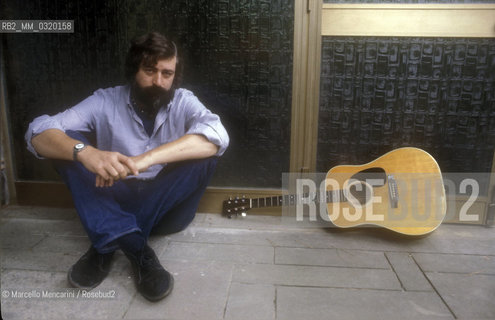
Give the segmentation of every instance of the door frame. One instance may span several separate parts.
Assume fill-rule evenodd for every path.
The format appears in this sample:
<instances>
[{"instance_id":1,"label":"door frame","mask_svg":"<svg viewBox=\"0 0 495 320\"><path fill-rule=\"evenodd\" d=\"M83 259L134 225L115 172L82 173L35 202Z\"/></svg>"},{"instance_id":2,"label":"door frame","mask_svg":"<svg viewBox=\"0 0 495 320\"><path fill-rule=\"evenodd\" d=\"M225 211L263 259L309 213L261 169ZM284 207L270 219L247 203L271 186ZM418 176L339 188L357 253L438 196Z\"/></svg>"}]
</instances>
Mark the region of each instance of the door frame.
<instances>
[{"instance_id":1,"label":"door frame","mask_svg":"<svg viewBox=\"0 0 495 320\"><path fill-rule=\"evenodd\" d=\"M292 102L290 172L316 172L321 62L321 49L322 37L354 36L421 37L432 37L491 38L495 37L495 4L325 4L320 0L295 1L293 87ZM493 217L489 217L489 208L495 206L495 200L488 197L479 197L471 207L482 214L477 224L484 224L490 220L493 224ZM457 196L446 201L455 206L457 213L449 222L459 223L459 209L466 199ZM494 177L495 163L495 155L489 189L489 195L495 193L495 181Z\"/></svg>"}]
</instances>

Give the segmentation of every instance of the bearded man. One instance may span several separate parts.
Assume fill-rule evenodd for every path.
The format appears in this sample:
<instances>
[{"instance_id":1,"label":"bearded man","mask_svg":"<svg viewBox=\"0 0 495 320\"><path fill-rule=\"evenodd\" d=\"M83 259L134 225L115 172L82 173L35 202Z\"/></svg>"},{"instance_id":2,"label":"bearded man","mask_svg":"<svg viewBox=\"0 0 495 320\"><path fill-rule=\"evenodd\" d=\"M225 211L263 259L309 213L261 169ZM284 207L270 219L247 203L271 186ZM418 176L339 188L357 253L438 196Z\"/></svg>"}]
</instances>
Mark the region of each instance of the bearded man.
<instances>
[{"instance_id":1,"label":"bearded man","mask_svg":"<svg viewBox=\"0 0 495 320\"><path fill-rule=\"evenodd\" d=\"M71 192L76 210L91 242L91 247L68 271L68 280L72 286L90 290L100 284L109 273L113 254L120 248L131 262L136 286L139 292L150 301L158 301L169 294L173 287L173 276L163 268L153 250L147 243L150 233L169 234L183 230L194 218L199 202L214 171L218 157L224 153L229 143L229 137L218 116L210 112L192 92L179 87L181 77L182 63L175 43L159 33L153 32L134 39L126 57L126 85L98 90L81 102L61 113L51 116L43 115L33 120L26 133L27 148L39 158L53 159L56 169Z\"/></svg>"}]
</instances>

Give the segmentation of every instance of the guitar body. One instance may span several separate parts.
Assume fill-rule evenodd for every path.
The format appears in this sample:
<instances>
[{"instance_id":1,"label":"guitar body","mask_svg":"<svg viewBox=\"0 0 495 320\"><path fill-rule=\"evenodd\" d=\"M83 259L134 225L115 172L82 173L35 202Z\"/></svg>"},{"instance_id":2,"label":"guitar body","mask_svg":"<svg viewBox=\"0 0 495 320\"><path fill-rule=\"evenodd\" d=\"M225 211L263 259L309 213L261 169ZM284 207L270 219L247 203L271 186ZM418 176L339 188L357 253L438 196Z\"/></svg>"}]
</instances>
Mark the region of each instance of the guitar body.
<instances>
[{"instance_id":1,"label":"guitar body","mask_svg":"<svg viewBox=\"0 0 495 320\"><path fill-rule=\"evenodd\" d=\"M406 147L397 149L385 154L373 161L362 165L341 165L331 168L326 176L326 187L327 193L337 193L339 189L345 194L344 201L333 201L327 204L327 209L330 221L338 227L345 228L367 225L380 226L399 233L410 235L422 235L432 232L442 223L446 213L446 197L440 168L434 158L426 152L417 148Z\"/></svg>"}]
</instances>

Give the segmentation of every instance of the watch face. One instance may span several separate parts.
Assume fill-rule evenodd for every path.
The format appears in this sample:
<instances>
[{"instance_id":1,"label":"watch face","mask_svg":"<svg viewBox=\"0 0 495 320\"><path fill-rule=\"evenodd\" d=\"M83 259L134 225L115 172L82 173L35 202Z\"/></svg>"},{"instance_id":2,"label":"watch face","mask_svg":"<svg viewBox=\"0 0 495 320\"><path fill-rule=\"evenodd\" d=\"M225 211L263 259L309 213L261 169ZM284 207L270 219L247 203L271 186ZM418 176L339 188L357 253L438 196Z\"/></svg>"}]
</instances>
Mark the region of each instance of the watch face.
<instances>
[{"instance_id":1,"label":"watch face","mask_svg":"<svg viewBox=\"0 0 495 320\"><path fill-rule=\"evenodd\" d=\"M75 145L75 149L79 149L78 150L83 148L84 146L84 144L83 143L79 143Z\"/></svg>"}]
</instances>

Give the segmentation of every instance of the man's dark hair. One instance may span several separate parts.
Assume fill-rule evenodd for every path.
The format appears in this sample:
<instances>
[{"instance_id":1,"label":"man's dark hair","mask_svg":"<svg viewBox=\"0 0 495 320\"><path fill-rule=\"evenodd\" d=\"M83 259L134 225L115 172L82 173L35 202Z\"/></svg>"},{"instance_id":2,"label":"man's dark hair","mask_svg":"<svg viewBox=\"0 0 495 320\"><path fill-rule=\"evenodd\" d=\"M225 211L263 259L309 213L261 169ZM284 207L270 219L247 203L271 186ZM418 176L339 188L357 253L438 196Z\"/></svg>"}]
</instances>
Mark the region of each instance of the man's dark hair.
<instances>
[{"instance_id":1,"label":"man's dark hair","mask_svg":"<svg viewBox=\"0 0 495 320\"><path fill-rule=\"evenodd\" d=\"M158 32L152 32L138 37L132 40L131 45L126 58L125 67L125 75L128 82L132 83L140 67L141 63L145 66L155 66L159 59L168 59L176 57L177 61L174 81L172 87L174 89L178 88L182 79L182 61L179 57L177 46L174 42Z\"/></svg>"}]
</instances>

